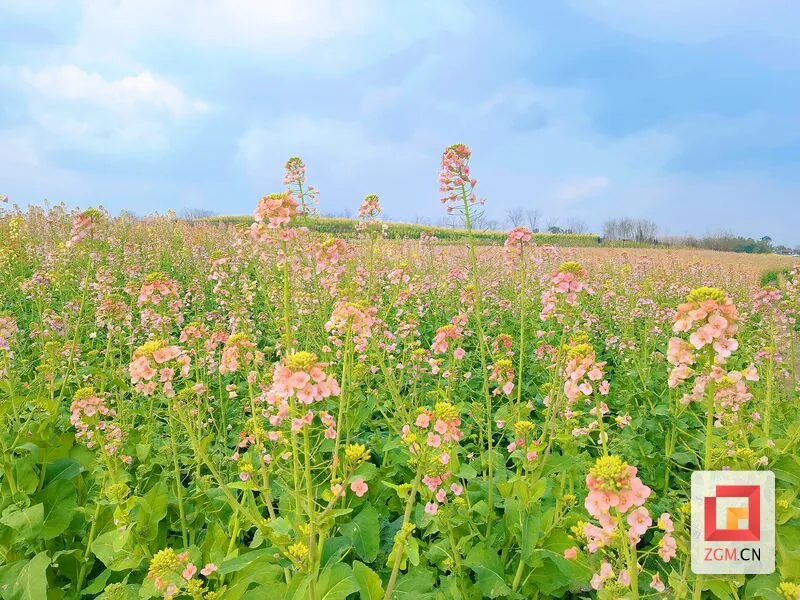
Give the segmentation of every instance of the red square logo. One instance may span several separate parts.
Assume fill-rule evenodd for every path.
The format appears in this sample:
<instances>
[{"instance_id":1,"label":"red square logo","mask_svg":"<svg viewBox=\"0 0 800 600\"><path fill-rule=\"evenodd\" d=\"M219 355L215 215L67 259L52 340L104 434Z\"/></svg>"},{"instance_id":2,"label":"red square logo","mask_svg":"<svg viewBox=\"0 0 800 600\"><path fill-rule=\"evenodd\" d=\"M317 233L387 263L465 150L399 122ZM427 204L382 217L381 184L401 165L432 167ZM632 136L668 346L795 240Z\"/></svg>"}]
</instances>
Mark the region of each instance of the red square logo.
<instances>
[{"instance_id":1,"label":"red square logo","mask_svg":"<svg viewBox=\"0 0 800 600\"><path fill-rule=\"evenodd\" d=\"M704 520L705 524L704 537L705 541L759 541L761 537L760 522L761 513L760 500L760 485L716 485L716 495L704 498ZM747 501L747 507L727 507L725 513L725 528L718 528L717 498L740 498ZM741 527L740 523L744 520L748 521L746 527Z\"/></svg>"}]
</instances>

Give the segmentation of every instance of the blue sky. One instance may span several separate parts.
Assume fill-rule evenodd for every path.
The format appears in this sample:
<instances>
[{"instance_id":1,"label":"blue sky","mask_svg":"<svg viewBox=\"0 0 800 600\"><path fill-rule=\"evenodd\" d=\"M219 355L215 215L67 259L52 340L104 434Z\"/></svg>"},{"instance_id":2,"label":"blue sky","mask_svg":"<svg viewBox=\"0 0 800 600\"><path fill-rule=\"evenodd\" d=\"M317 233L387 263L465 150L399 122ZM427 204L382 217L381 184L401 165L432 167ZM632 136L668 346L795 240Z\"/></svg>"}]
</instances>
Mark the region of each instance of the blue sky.
<instances>
[{"instance_id":1,"label":"blue sky","mask_svg":"<svg viewBox=\"0 0 800 600\"><path fill-rule=\"evenodd\" d=\"M378 193L389 216L397 220L440 219L444 213L438 198L437 171L441 151L452 142L466 142L473 150L473 169L490 218L502 219L511 207L539 208L545 221L562 224L577 216L598 232L606 218L626 216L654 219L670 235L728 230L752 236L771 235L777 242L800 245L800 4L794 0L567 0L558 2L519 0L263 0L0 0L0 192L21 204L49 199L83 207L98 204L142 213L197 207L225 214L250 212L260 195L281 189L282 165L293 154L305 158L309 182L319 187L321 212L354 211L365 194Z\"/></svg>"}]
</instances>

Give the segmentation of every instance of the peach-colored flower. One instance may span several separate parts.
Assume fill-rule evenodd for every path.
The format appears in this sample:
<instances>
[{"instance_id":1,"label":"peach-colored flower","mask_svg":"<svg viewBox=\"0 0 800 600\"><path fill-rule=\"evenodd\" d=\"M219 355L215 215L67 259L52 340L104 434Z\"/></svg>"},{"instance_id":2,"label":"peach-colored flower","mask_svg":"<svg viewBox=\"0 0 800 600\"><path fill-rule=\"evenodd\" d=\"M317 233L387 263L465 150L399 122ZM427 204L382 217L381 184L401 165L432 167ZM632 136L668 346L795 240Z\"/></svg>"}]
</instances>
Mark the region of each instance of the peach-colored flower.
<instances>
[{"instance_id":1,"label":"peach-colored flower","mask_svg":"<svg viewBox=\"0 0 800 600\"><path fill-rule=\"evenodd\" d=\"M351 491L355 493L357 497L362 497L366 494L368 490L368 486L365 482L363 478L359 477L351 482L350 487Z\"/></svg>"}]
</instances>

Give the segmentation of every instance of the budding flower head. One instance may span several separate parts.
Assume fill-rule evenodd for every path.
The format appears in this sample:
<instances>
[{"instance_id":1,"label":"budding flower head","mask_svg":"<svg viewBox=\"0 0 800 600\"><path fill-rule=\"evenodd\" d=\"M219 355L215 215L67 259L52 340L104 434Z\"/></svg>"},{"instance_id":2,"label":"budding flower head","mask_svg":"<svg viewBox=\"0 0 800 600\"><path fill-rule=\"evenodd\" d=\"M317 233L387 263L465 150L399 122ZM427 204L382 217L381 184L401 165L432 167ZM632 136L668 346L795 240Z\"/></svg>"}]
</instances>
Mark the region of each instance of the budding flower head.
<instances>
[{"instance_id":1,"label":"budding flower head","mask_svg":"<svg viewBox=\"0 0 800 600\"><path fill-rule=\"evenodd\" d=\"M357 463L365 461L369 459L370 453L363 444L348 444L345 449L345 458L347 462L353 463Z\"/></svg>"},{"instance_id":2,"label":"budding flower head","mask_svg":"<svg viewBox=\"0 0 800 600\"><path fill-rule=\"evenodd\" d=\"M166 342L162 340L151 340L140 346L134 351L133 356L135 358L142 356L152 356L154 352L166 346Z\"/></svg>"},{"instance_id":3,"label":"budding flower head","mask_svg":"<svg viewBox=\"0 0 800 600\"><path fill-rule=\"evenodd\" d=\"M723 303L725 300L725 293L721 290L717 288L704 286L702 287L696 288L689 293L687 297L687 302L699 304L707 300L712 300L719 304Z\"/></svg>"},{"instance_id":4,"label":"budding flower head","mask_svg":"<svg viewBox=\"0 0 800 600\"><path fill-rule=\"evenodd\" d=\"M436 417L445 421L451 421L458 418L458 412L454 405L450 402L442 401L443 402L438 402L434 405L433 412Z\"/></svg>"},{"instance_id":5,"label":"budding flower head","mask_svg":"<svg viewBox=\"0 0 800 600\"><path fill-rule=\"evenodd\" d=\"M586 274L585 268L579 263L575 261L568 261L559 265L558 271L564 273L571 273L578 276L582 276Z\"/></svg>"},{"instance_id":6,"label":"budding flower head","mask_svg":"<svg viewBox=\"0 0 800 600\"><path fill-rule=\"evenodd\" d=\"M516 437L523 437L532 430L534 426L532 422L527 420L521 420L514 423L513 427L514 433Z\"/></svg>"},{"instance_id":7,"label":"budding flower head","mask_svg":"<svg viewBox=\"0 0 800 600\"><path fill-rule=\"evenodd\" d=\"M800 586L794 583L786 581L782 581L778 586L776 591L781 598L785 600L797 600L800 596Z\"/></svg>"},{"instance_id":8,"label":"budding flower head","mask_svg":"<svg viewBox=\"0 0 800 600\"><path fill-rule=\"evenodd\" d=\"M614 455L611 455L598 458L595 464L590 470L590 474L597 482L598 489L602 491L611 491L616 492L627 488L631 477L630 466L618 456Z\"/></svg>"},{"instance_id":9,"label":"budding flower head","mask_svg":"<svg viewBox=\"0 0 800 600\"><path fill-rule=\"evenodd\" d=\"M148 577L152 579L165 579L169 577L181 568L183 562L172 548L164 548L156 553L151 560L148 571Z\"/></svg>"},{"instance_id":10,"label":"budding flower head","mask_svg":"<svg viewBox=\"0 0 800 600\"><path fill-rule=\"evenodd\" d=\"M296 561L300 562L304 562L308 558L309 554L309 550L307 545L301 541L298 541L288 547L287 550L290 557Z\"/></svg>"},{"instance_id":11,"label":"budding flower head","mask_svg":"<svg viewBox=\"0 0 800 600\"><path fill-rule=\"evenodd\" d=\"M286 357L286 366L295 371L300 370L307 370L317 363L317 356L313 353L305 351L301 351L290 354Z\"/></svg>"},{"instance_id":12,"label":"budding flower head","mask_svg":"<svg viewBox=\"0 0 800 600\"><path fill-rule=\"evenodd\" d=\"M87 399L95 396L95 390L91 387L83 387L78 389L74 395L73 398L74 401L79 401Z\"/></svg>"},{"instance_id":13,"label":"budding flower head","mask_svg":"<svg viewBox=\"0 0 800 600\"><path fill-rule=\"evenodd\" d=\"M301 158L295 156L288 159L285 165L285 170L284 183L287 184L302 182L305 178L305 172L306 166Z\"/></svg>"}]
</instances>

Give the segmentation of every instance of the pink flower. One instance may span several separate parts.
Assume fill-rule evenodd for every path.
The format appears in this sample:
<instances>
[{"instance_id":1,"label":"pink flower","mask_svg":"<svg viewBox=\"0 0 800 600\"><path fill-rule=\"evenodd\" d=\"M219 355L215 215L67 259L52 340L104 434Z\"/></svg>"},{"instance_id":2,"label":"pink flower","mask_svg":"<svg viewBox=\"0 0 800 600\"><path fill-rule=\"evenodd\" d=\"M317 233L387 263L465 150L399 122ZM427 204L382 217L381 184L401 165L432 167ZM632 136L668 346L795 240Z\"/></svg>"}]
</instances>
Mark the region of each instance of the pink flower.
<instances>
[{"instance_id":1,"label":"pink flower","mask_svg":"<svg viewBox=\"0 0 800 600\"><path fill-rule=\"evenodd\" d=\"M358 497L362 497L366 494L368 490L368 486L363 479L360 477L351 482L350 488Z\"/></svg>"},{"instance_id":2,"label":"pink flower","mask_svg":"<svg viewBox=\"0 0 800 600\"><path fill-rule=\"evenodd\" d=\"M450 487L452 493L456 496L460 496L463 491L463 487L460 484L456 483L452 483Z\"/></svg>"},{"instance_id":3,"label":"pink flower","mask_svg":"<svg viewBox=\"0 0 800 600\"><path fill-rule=\"evenodd\" d=\"M632 534L639 536L643 535L652 524L652 519L649 514L648 510L644 507L638 508L628 515L627 522L631 529Z\"/></svg>"},{"instance_id":4,"label":"pink flower","mask_svg":"<svg viewBox=\"0 0 800 600\"><path fill-rule=\"evenodd\" d=\"M439 503L444 503L446 499L446 490L444 489L439 489L435 495L436 499Z\"/></svg>"},{"instance_id":5,"label":"pink flower","mask_svg":"<svg viewBox=\"0 0 800 600\"><path fill-rule=\"evenodd\" d=\"M663 582L662 582L658 573L653 575L650 585L650 587L660 593L665 591L665 586Z\"/></svg>"},{"instance_id":6,"label":"pink flower","mask_svg":"<svg viewBox=\"0 0 800 600\"><path fill-rule=\"evenodd\" d=\"M418 415L418 416L415 422L416 426L424 429L428 427L430 422L430 416L426 413L422 413Z\"/></svg>"},{"instance_id":7,"label":"pink flower","mask_svg":"<svg viewBox=\"0 0 800 600\"><path fill-rule=\"evenodd\" d=\"M664 531L668 534L674 532L674 525L671 519L671 516L667 513L663 513L659 518L658 523L658 527Z\"/></svg>"},{"instance_id":8,"label":"pink flower","mask_svg":"<svg viewBox=\"0 0 800 600\"><path fill-rule=\"evenodd\" d=\"M577 548L573 546L573 547L565 549L563 554L564 558L568 560L572 560L576 559L578 554L578 550Z\"/></svg>"},{"instance_id":9,"label":"pink flower","mask_svg":"<svg viewBox=\"0 0 800 600\"><path fill-rule=\"evenodd\" d=\"M195 575L197 571L197 567L192 563L188 563L188 564L182 573L182 577L187 581L191 580L194 575Z\"/></svg>"},{"instance_id":10,"label":"pink flower","mask_svg":"<svg viewBox=\"0 0 800 600\"><path fill-rule=\"evenodd\" d=\"M436 515L438 511L438 505L434 502L428 502L425 507L425 512L431 515Z\"/></svg>"},{"instance_id":11,"label":"pink flower","mask_svg":"<svg viewBox=\"0 0 800 600\"><path fill-rule=\"evenodd\" d=\"M659 543L659 548L658 552L662 560L667 564L677 553L677 544L675 539L670 534L666 534L663 539Z\"/></svg>"},{"instance_id":12,"label":"pink flower","mask_svg":"<svg viewBox=\"0 0 800 600\"><path fill-rule=\"evenodd\" d=\"M454 356L457 360L461 360L463 359L465 355L465 351L461 347L457 347L454 352Z\"/></svg>"},{"instance_id":13,"label":"pink flower","mask_svg":"<svg viewBox=\"0 0 800 600\"><path fill-rule=\"evenodd\" d=\"M438 448L441 444L441 436L437 434L431 432L429 433L426 441L427 445L434 448Z\"/></svg>"},{"instance_id":14,"label":"pink flower","mask_svg":"<svg viewBox=\"0 0 800 600\"><path fill-rule=\"evenodd\" d=\"M207 577L217 570L219 568L213 563L208 563L201 569L200 574L206 577Z\"/></svg>"},{"instance_id":15,"label":"pink flower","mask_svg":"<svg viewBox=\"0 0 800 600\"><path fill-rule=\"evenodd\" d=\"M618 582L622 585L626 587L630 586L631 580L630 576L627 570L623 569L620 573L618 578Z\"/></svg>"}]
</instances>

